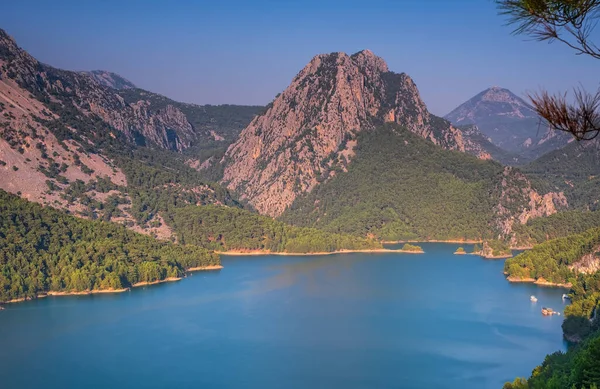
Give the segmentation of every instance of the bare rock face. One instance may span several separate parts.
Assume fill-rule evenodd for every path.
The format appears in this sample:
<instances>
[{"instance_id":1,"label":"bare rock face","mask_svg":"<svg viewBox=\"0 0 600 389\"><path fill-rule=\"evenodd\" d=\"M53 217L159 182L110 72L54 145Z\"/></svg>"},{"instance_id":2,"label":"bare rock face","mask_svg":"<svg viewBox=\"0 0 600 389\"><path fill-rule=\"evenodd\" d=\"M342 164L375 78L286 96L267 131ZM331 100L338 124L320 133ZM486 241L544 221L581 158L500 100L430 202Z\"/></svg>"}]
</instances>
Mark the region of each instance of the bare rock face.
<instances>
[{"instance_id":1,"label":"bare rock face","mask_svg":"<svg viewBox=\"0 0 600 389\"><path fill-rule=\"evenodd\" d=\"M354 154L355 134L387 122L399 123L411 131L448 149L465 151L461 132L442 119L430 115L418 92L415 84L408 75L390 72L385 62L367 49L350 56L344 53L321 54L315 57L292 81L289 87L270 104L262 115L257 116L241 134L237 142L230 146L223 161L226 165L223 180L229 188L237 191L261 213L276 216L281 214L300 193L311 191L320 181L324 180L334 163L343 170Z\"/></svg>"},{"instance_id":2,"label":"bare rock face","mask_svg":"<svg viewBox=\"0 0 600 389\"><path fill-rule=\"evenodd\" d=\"M577 273L593 274L600 271L600 246L596 246L592 252L583 256L580 260L576 262L569 266L569 269Z\"/></svg>"},{"instance_id":3,"label":"bare rock face","mask_svg":"<svg viewBox=\"0 0 600 389\"><path fill-rule=\"evenodd\" d=\"M526 176L516 169L506 166L502 174L502 178L496 189L499 195L499 202L494 208L496 226L503 237L509 237L513 232L513 226L516 224L525 224L530 219L538 217L549 216L568 207L567 200L563 192L550 192L542 195L532 188L531 183Z\"/></svg>"},{"instance_id":4,"label":"bare rock face","mask_svg":"<svg viewBox=\"0 0 600 389\"><path fill-rule=\"evenodd\" d=\"M179 150L189 146L194 134L192 127L183 113L172 105L157 112L151 111L142 104L135 106L129 105L118 95L116 90L108 86L106 82L98 83L98 77L105 79L102 75L79 72L64 71L41 63L16 45L15 41L2 30L0 30L0 78L12 79L22 88L26 90L39 101L53 104L55 113L69 111L70 114L97 115L104 121L124 134L130 142L152 144L166 149Z\"/></svg>"}]
</instances>

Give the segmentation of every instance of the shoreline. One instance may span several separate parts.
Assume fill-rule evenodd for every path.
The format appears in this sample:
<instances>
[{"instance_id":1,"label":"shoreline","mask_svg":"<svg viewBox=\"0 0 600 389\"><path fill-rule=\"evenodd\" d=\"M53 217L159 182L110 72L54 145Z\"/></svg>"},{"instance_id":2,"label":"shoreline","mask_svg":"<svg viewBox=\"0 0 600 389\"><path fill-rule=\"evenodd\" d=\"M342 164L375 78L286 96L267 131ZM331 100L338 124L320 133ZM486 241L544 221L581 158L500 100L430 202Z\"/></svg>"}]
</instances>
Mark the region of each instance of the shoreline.
<instances>
[{"instance_id":1,"label":"shoreline","mask_svg":"<svg viewBox=\"0 0 600 389\"><path fill-rule=\"evenodd\" d=\"M413 243L437 243L460 244L483 244L484 240L456 240L450 239L452 240L410 240L388 241L381 241L382 244L392 244ZM511 246L510 249L520 251L529 250L533 248L533 246ZM498 259L503 257L493 258Z\"/></svg>"},{"instance_id":2,"label":"shoreline","mask_svg":"<svg viewBox=\"0 0 600 389\"><path fill-rule=\"evenodd\" d=\"M11 304L49 297L50 296L56 297L65 296L82 296L100 294L113 294L126 292L138 287L156 285L161 283L181 281L184 277L169 277L165 279L148 282L139 282L134 284L130 287L117 289L101 289L82 291L50 291L43 293L41 293L34 297L26 297L18 298L2 302L0 302L0 307L4 304ZM219 270L224 267L221 265L211 265L209 266L204 266L187 269L185 272L207 271L215 270Z\"/></svg>"},{"instance_id":3,"label":"shoreline","mask_svg":"<svg viewBox=\"0 0 600 389\"><path fill-rule=\"evenodd\" d=\"M573 285L569 283L554 283L546 281L542 278L538 279L530 278L520 278L509 276L505 279L512 283L530 283L540 286L542 286L564 288L570 289Z\"/></svg>"},{"instance_id":4,"label":"shoreline","mask_svg":"<svg viewBox=\"0 0 600 389\"><path fill-rule=\"evenodd\" d=\"M153 285L169 282L174 282L182 280L182 277L168 277L162 280L159 280L147 282L139 282L132 285L132 288L144 286Z\"/></svg>"},{"instance_id":5,"label":"shoreline","mask_svg":"<svg viewBox=\"0 0 600 389\"><path fill-rule=\"evenodd\" d=\"M461 244L472 244L483 243L483 240L464 240L452 239L450 240L409 240L387 241L381 241L382 244L391 244L412 243L438 243Z\"/></svg>"},{"instance_id":6,"label":"shoreline","mask_svg":"<svg viewBox=\"0 0 600 389\"><path fill-rule=\"evenodd\" d=\"M35 297L26 297L18 298L10 300L4 302L0 302L0 304L10 304L44 298L51 296L75 296L86 295L103 294L122 293L130 290L130 288L122 288L120 289L108 289L92 290L72 292L64 291L50 291L36 295Z\"/></svg>"},{"instance_id":7,"label":"shoreline","mask_svg":"<svg viewBox=\"0 0 600 389\"><path fill-rule=\"evenodd\" d=\"M420 254L425 254L423 250L418 251L395 249L382 249L349 250L341 250L330 252L322 252L300 253L280 252L258 251L238 251L232 250L220 252L215 250L216 254L227 256L257 256L266 255L289 256L318 256L342 254L359 253L397 253Z\"/></svg>"},{"instance_id":8,"label":"shoreline","mask_svg":"<svg viewBox=\"0 0 600 389\"><path fill-rule=\"evenodd\" d=\"M224 269L222 265L210 265L208 266L203 266L190 268L185 270L185 272L207 271L208 271Z\"/></svg>"},{"instance_id":9,"label":"shoreline","mask_svg":"<svg viewBox=\"0 0 600 389\"><path fill-rule=\"evenodd\" d=\"M485 259L504 259L513 258L513 255L511 254L507 254L495 256L487 256L479 254L476 254Z\"/></svg>"}]
</instances>

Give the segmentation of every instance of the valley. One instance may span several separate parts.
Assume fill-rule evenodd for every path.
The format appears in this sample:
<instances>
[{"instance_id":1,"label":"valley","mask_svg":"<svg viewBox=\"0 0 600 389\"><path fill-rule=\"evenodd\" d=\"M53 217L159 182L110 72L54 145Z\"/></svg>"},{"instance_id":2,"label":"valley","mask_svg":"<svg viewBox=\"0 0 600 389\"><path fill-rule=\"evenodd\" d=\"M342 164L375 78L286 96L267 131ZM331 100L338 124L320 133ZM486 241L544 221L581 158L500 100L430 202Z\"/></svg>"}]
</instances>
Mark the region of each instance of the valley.
<instances>
[{"instance_id":1,"label":"valley","mask_svg":"<svg viewBox=\"0 0 600 389\"><path fill-rule=\"evenodd\" d=\"M385 60L366 48L352 54L334 52L315 55L267 105L199 104L183 103L145 89L109 70L75 71L59 69L36 59L0 28L0 308L0 324L13 329L58 308L58 296L77 307L69 315L83 315L97 302L107 314L115 311L105 303L144 304L146 298L158 306L147 311L174 318L190 306L219 321L196 329L193 314L181 322L159 322L169 341L194 355L170 330L177 329L195 340L228 328L243 337L244 329L229 323L230 319L253 322L255 311L274 321L255 324L271 330L269 336L252 331L247 346L278 341L274 324L283 313L263 307L261 297L290 305L311 326L337 339L315 296L333 311L344 308L333 300L360 305L364 318L353 317L347 336L375 332L382 326L407 322L407 332L419 328L410 315L448 315L444 320L457 329L455 342L473 347L464 366L453 359L454 345L438 349L427 343L442 331L433 324L428 334L419 333L430 356L421 356L423 363L438 363L449 368L443 382L427 381L428 371L411 378L416 385L483 387L459 375L474 375L488 387L498 387L508 376L533 373L527 386L512 386L508 389L564 388L589 384L599 365L592 363L600 337L596 311L600 303L600 141L580 141L543 123L532 106L506 88L490 87L462 104L442 118L431 113L412 77L390 69ZM490 377L480 377L477 358L484 351L464 339L473 327L482 341L513 356L525 338L529 370L505 370L508 356L493 358L485 368ZM529 314L521 299L538 286L561 287L536 293L556 304L556 296L568 291L561 328L557 317L549 327ZM408 302L425 282L443 284L438 296L459 287L470 296L463 301L457 296L432 303L416 297L427 310ZM133 310L140 317L130 317L119 307L116 322L141 328L154 314ZM341 281L313 269L333 263L327 274L345 274ZM188 294L179 298L160 296L161 291L181 290ZM382 349L381 339L374 337L361 347ZM34 380L10 376L15 385L40 384ZM211 302L224 300L234 315L230 316ZM566 350L548 356L538 368L531 363L556 349ZM264 358L294 358L264 349ZM385 300L401 313L383 315ZM330 382L317 374L303 383ZM224 384L214 376L196 384ZM526 318L529 327L521 326L514 311ZM0 352L0 363L7 367L13 363ZM279 269L271 280L267 263ZM502 302L497 293L506 293L511 303ZM369 273L365 262L374 262L374 274ZM443 268L430 280L433 270L427 266ZM313 353L333 351L310 346ZM61 372L67 360L52 366ZM254 384L274 385L255 377ZM387 385L395 381L389 376L379 383ZM364 383L380 381L367 374ZM378 289L379 282L396 295ZM43 351L43 347L32 343L31 350ZM403 347L391 346L396 357ZM310 278L298 282L297 272ZM345 360L345 369L357 362ZM297 285L311 290L298 293ZM286 293L302 302L286 299ZM5 336L4 343L17 347Z\"/></svg>"}]
</instances>

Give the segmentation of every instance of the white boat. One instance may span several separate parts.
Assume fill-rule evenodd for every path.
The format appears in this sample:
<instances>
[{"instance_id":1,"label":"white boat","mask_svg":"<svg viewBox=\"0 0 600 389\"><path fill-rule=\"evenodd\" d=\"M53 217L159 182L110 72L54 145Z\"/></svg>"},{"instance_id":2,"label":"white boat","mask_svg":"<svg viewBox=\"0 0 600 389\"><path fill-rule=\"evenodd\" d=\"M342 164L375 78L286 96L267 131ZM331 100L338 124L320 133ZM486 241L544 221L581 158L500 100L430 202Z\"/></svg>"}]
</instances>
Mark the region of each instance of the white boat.
<instances>
[{"instance_id":1,"label":"white boat","mask_svg":"<svg viewBox=\"0 0 600 389\"><path fill-rule=\"evenodd\" d=\"M539 301L538 300L535 296L531 295L533 296L530 296L530 301L535 302Z\"/></svg>"},{"instance_id":2,"label":"white boat","mask_svg":"<svg viewBox=\"0 0 600 389\"><path fill-rule=\"evenodd\" d=\"M563 300L567 299L571 299L570 298L567 294L563 294L562 297Z\"/></svg>"}]
</instances>

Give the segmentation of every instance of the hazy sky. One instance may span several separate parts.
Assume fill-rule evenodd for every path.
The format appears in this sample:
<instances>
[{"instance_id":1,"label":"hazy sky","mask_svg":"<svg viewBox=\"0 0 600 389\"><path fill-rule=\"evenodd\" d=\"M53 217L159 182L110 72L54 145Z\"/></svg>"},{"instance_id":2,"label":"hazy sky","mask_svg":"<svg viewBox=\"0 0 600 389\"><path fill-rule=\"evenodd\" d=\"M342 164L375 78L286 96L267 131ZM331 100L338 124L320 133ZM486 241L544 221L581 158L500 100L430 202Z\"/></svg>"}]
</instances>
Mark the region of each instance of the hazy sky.
<instances>
[{"instance_id":1,"label":"hazy sky","mask_svg":"<svg viewBox=\"0 0 600 389\"><path fill-rule=\"evenodd\" d=\"M18 44L40 60L56 67L74 70L104 69L118 73L141 87L181 101L205 104L266 104L285 88L298 71L316 54L337 51L352 53L367 48L386 60L391 71L408 73L415 81L431 113L444 115L464 101L491 85L503 86L520 95L543 86L552 91L566 90L580 83L594 89L598 86L600 61L577 55L557 43L551 44L529 41L524 37L511 35L511 30L498 15L493 0L451 0L290 1L280 0L210 1L99 1L19 0L2 7L0 26L16 39Z\"/></svg>"}]
</instances>

